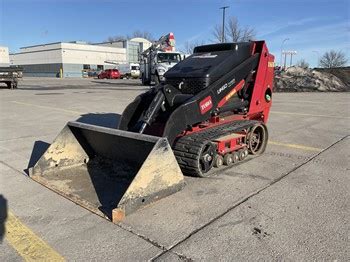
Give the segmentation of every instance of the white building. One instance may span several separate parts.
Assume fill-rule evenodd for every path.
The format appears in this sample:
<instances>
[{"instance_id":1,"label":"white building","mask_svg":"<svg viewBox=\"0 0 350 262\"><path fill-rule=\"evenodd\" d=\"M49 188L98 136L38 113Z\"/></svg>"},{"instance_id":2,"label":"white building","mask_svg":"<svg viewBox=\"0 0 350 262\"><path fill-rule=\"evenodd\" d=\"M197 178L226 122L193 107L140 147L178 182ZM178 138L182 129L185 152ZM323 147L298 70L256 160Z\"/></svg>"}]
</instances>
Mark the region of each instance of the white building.
<instances>
[{"instance_id":1,"label":"white building","mask_svg":"<svg viewBox=\"0 0 350 262\"><path fill-rule=\"evenodd\" d=\"M126 48L126 52L127 62L132 63L138 63L139 61L139 57L140 53L149 48L152 44L150 41L144 38L133 38L129 40L124 40L108 42L97 43L93 45L105 46L112 47Z\"/></svg>"},{"instance_id":2,"label":"white building","mask_svg":"<svg viewBox=\"0 0 350 262\"><path fill-rule=\"evenodd\" d=\"M0 46L0 66L7 67L9 66L10 62L9 56L9 52L8 47L4 47Z\"/></svg>"},{"instance_id":3,"label":"white building","mask_svg":"<svg viewBox=\"0 0 350 262\"><path fill-rule=\"evenodd\" d=\"M22 72L27 76L38 76L59 77L61 72L63 77L83 77L83 71L98 70L115 67L114 66L104 62L107 61L115 61L119 63L125 63L127 60L126 48L93 45L82 42L71 42L67 43L61 42L47 44L24 47L21 48L19 53L10 54L10 61L11 65L15 65L23 67L24 71Z\"/></svg>"}]
</instances>

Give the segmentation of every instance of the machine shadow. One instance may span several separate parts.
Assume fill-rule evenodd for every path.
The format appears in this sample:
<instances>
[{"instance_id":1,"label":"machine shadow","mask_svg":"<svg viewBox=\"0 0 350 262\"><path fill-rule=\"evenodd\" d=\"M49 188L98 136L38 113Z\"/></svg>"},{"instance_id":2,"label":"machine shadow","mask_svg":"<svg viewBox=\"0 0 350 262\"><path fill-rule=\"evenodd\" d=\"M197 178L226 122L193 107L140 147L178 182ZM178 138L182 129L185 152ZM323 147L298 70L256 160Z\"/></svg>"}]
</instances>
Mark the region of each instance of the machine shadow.
<instances>
[{"instance_id":1,"label":"machine shadow","mask_svg":"<svg viewBox=\"0 0 350 262\"><path fill-rule=\"evenodd\" d=\"M8 208L7 206L7 202L6 197L5 199L3 195L0 195L0 243L2 243L2 241L5 235L5 224L7 217Z\"/></svg>"},{"instance_id":2,"label":"machine shadow","mask_svg":"<svg viewBox=\"0 0 350 262\"><path fill-rule=\"evenodd\" d=\"M49 147L50 145L49 143L39 140L37 141L35 141L34 144L32 152L30 158L27 168L23 170L29 177L29 168L34 166L40 158L45 152Z\"/></svg>"},{"instance_id":3,"label":"machine shadow","mask_svg":"<svg viewBox=\"0 0 350 262\"><path fill-rule=\"evenodd\" d=\"M111 128L117 128L120 120L121 116L120 114L112 113L87 113L89 114L84 114L79 117L76 121L78 122L99 126Z\"/></svg>"}]
</instances>

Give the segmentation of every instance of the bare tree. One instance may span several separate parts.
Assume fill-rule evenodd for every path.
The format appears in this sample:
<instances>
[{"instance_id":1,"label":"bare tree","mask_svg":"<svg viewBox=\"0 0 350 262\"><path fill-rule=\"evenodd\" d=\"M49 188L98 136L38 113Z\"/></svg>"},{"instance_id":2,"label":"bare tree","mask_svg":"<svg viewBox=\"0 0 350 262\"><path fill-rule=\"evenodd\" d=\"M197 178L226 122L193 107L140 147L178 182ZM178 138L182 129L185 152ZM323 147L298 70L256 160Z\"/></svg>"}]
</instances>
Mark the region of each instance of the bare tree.
<instances>
[{"instance_id":1,"label":"bare tree","mask_svg":"<svg viewBox=\"0 0 350 262\"><path fill-rule=\"evenodd\" d=\"M348 61L344 52L340 51L331 50L331 51L326 52L321 58L319 63L321 67L328 68L332 68L345 66L347 62Z\"/></svg>"},{"instance_id":2,"label":"bare tree","mask_svg":"<svg viewBox=\"0 0 350 262\"><path fill-rule=\"evenodd\" d=\"M115 35L117 36L112 36L108 37L106 41L109 42L115 42L122 41L127 39L127 37L120 35Z\"/></svg>"},{"instance_id":3,"label":"bare tree","mask_svg":"<svg viewBox=\"0 0 350 262\"><path fill-rule=\"evenodd\" d=\"M302 59L300 60L296 63L296 66L306 69L309 68L309 63L305 61L307 60Z\"/></svg>"},{"instance_id":4,"label":"bare tree","mask_svg":"<svg viewBox=\"0 0 350 262\"><path fill-rule=\"evenodd\" d=\"M129 40L133 38L139 37L144 38L152 42L153 40L154 42L154 38L150 32L146 31L136 30L130 35L124 35L126 36L120 35L112 36L108 37L106 41L109 42L114 42L126 40Z\"/></svg>"},{"instance_id":5,"label":"bare tree","mask_svg":"<svg viewBox=\"0 0 350 262\"><path fill-rule=\"evenodd\" d=\"M232 42L240 42L245 41L254 40L256 33L254 29L248 26L241 26L239 23L237 18L232 16L227 21L225 27L225 35L224 39L226 39ZM221 42L222 38L222 25L217 24L214 28L212 34L214 38L214 42Z\"/></svg>"},{"instance_id":6,"label":"bare tree","mask_svg":"<svg viewBox=\"0 0 350 262\"><path fill-rule=\"evenodd\" d=\"M181 52L187 54L192 54L195 47L198 46L204 45L206 44L205 41L187 41L184 43L184 47L180 49Z\"/></svg>"},{"instance_id":7,"label":"bare tree","mask_svg":"<svg viewBox=\"0 0 350 262\"><path fill-rule=\"evenodd\" d=\"M256 33L254 28L250 27L246 26L248 27L246 27L242 30L241 39L238 41L246 41L255 40L256 36Z\"/></svg>"},{"instance_id":8,"label":"bare tree","mask_svg":"<svg viewBox=\"0 0 350 262\"><path fill-rule=\"evenodd\" d=\"M233 17L230 17L228 20L228 21L225 26L226 26L226 31L229 37L232 42L237 42L240 40L241 34L242 29L240 28L239 27L238 21L237 18ZM226 36L225 38L227 38Z\"/></svg>"},{"instance_id":9,"label":"bare tree","mask_svg":"<svg viewBox=\"0 0 350 262\"><path fill-rule=\"evenodd\" d=\"M255 30L253 28L246 26L241 26L239 23L237 18L232 16L228 20L227 24L226 25L227 37L230 41L235 42L239 42L252 40L255 38L256 34Z\"/></svg>"},{"instance_id":10,"label":"bare tree","mask_svg":"<svg viewBox=\"0 0 350 262\"><path fill-rule=\"evenodd\" d=\"M213 38L214 36L213 42L221 42L222 40L222 25L217 24L217 26L216 24L212 32Z\"/></svg>"},{"instance_id":11,"label":"bare tree","mask_svg":"<svg viewBox=\"0 0 350 262\"><path fill-rule=\"evenodd\" d=\"M131 38L129 35L128 39L139 37L144 38L152 42L153 41L155 40L152 34L148 31L145 31L137 30L132 33Z\"/></svg>"}]
</instances>

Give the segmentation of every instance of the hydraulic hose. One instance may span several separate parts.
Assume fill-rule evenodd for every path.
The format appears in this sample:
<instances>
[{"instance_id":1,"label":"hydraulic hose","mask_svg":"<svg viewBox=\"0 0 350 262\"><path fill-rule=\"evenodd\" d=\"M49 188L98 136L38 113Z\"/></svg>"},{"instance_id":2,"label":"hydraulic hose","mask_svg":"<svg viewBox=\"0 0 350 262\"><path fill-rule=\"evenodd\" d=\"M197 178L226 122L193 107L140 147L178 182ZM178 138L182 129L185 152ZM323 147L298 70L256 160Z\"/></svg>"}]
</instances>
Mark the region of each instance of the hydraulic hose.
<instances>
[{"instance_id":1,"label":"hydraulic hose","mask_svg":"<svg viewBox=\"0 0 350 262\"><path fill-rule=\"evenodd\" d=\"M153 99L144 116L141 121L142 123L140 128L139 133L143 133L146 127L152 124L156 117L165 100L165 97L162 91L163 90L159 90Z\"/></svg>"}]
</instances>

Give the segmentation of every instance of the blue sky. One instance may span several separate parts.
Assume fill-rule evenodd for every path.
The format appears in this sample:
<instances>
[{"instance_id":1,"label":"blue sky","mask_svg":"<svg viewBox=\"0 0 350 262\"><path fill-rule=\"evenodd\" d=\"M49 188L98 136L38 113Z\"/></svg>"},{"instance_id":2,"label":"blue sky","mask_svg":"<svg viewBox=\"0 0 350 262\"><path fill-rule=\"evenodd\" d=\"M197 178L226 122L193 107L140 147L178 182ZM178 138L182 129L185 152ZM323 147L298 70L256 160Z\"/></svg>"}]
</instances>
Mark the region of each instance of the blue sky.
<instances>
[{"instance_id":1,"label":"blue sky","mask_svg":"<svg viewBox=\"0 0 350 262\"><path fill-rule=\"evenodd\" d=\"M241 24L253 27L257 32L257 38L267 40L270 51L276 56L276 62L280 61L280 50L283 39L288 38L283 49L295 50L299 53L294 60L305 59L314 67L317 62L317 56L330 49L343 50L350 60L349 50L350 44L350 0L344 0L215 0L183 0L175 1L141 0L125 1L97 0L93 1L89 0L0 0L0 45L8 46L11 52L17 52L21 46L25 46L60 41L69 41L78 40L96 42L104 41L108 36L129 34L138 29L150 31L156 37L171 31L174 32L178 49L186 41L211 41L214 24L221 23L222 15L219 6L228 5L227 16L236 16Z\"/></svg>"}]
</instances>

